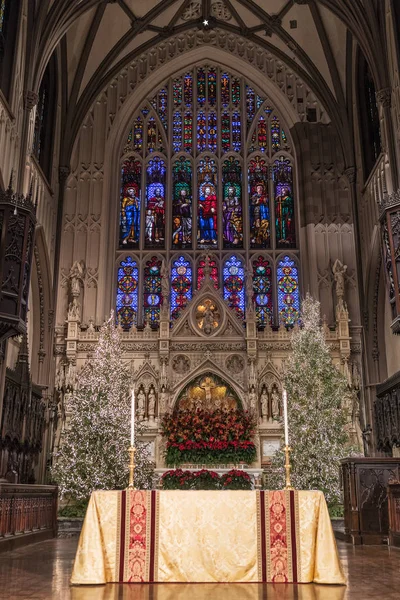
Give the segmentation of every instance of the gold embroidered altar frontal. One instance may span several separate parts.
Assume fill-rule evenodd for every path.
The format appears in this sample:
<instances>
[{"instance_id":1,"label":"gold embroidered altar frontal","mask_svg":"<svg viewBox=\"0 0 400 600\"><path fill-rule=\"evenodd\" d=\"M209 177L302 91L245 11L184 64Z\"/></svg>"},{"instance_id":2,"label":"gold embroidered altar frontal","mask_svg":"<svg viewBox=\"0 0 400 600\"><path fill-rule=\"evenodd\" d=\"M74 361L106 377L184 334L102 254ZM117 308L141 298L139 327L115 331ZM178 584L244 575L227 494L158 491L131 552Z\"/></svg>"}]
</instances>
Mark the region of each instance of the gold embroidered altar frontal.
<instances>
[{"instance_id":1,"label":"gold embroidered altar frontal","mask_svg":"<svg viewBox=\"0 0 400 600\"><path fill-rule=\"evenodd\" d=\"M162 583L247 582L345 584L345 578L341 566L326 503L323 494L317 491L100 491L92 493L80 538L71 580L72 584L103 584L109 582L158 582Z\"/></svg>"}]
</instances>

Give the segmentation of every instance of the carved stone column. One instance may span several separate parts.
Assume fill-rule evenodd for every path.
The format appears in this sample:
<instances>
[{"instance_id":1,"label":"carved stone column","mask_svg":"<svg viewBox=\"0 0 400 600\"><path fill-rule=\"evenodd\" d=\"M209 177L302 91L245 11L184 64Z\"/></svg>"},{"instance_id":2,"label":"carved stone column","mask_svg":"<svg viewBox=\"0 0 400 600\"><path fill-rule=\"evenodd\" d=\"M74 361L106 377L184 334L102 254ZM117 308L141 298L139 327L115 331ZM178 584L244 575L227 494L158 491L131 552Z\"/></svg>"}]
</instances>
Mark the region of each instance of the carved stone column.
<instances>
[{"instance_id":1,"label":"carved stone column","mask_svg":"<svg viewBox=\"0 0 400 600\"><path fill-rule=\"evenodd\" d=\"M384 151L387 155L388 164L390 167L391 180L393 188L396 189L399 184L397 162L395 143L395 133L393 129L393 122L391 110L392 96L392 92L391 88L383 88L376 93L376 97L380 110L383 130L382 132L384 140Z\"/></svg>"},{"instance_id":2,"label":"carved stone column","mask_svg":"<svg viewBox=\"0 0 400 600\"><path fill-rule=\"evenodd\" d=\"M25 176L25 172L26 158L28 154L29 133L31 117L31 112L38 102L39 98L37 93L33 91L27 90L24 93L24 105L23 120L21 136L21 141L19 151L19 162L17 174L16 189L18 193L23 193L23 189Z\"/></svg>"}]
</instances>

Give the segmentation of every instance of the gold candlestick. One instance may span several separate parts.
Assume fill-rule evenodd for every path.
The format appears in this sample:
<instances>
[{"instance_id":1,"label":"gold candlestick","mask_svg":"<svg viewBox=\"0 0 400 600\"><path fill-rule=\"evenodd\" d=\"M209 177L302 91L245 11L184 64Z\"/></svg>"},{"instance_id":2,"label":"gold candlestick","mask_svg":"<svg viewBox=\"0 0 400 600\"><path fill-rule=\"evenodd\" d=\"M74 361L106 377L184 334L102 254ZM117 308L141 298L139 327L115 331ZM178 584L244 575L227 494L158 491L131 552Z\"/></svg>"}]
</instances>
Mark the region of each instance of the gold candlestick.
<instances>
[{"instance_id":1,"label":"gold candlestick","mask_svg":"<svg viewBox=\"0 0 400 600\"><path fill-rule=\"evenodd\" d=\"M135 446L130 446L129 449L129 481L128 488L131 489L136 489L134 486L134 478L135 462L134 457L136 450Z\"/></svg>"},{"instance_id":2,"label":"gold candlestick","mask_svg":"<svg viewBox=\"0 0 400 600\"><path fill-rule=\"evenodd\" d=\"M295 489L291 486L290 473L291 469L290 460L290 455L291 449L289 445L285 445L285 464L286 480L286 484L285 489L287 490L291 490Z\"/></svg>"}]
</instances>

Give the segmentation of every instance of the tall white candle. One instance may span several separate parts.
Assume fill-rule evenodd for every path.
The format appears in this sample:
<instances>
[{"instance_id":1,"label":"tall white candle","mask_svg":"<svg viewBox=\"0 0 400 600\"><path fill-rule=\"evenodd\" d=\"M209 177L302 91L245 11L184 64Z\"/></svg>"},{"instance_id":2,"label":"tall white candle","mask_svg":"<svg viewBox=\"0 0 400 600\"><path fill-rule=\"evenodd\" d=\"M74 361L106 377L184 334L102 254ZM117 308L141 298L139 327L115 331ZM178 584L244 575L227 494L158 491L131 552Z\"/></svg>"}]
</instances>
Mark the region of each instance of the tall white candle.
<instances>
[{"instance_id":1,"label":"tall white candle","mask_svg":"<svg viewBox=\"0 0 400 600\"><path fill-rule=\"evenodd\" d=\"M131 400L131 446L134 446L134 442L135 418L135 396L134 389L132 389Z\"/></svg>"},{"instance_id":2,"label":"tall white candle","mask_svg":"<svg viewBox=\"0 0 400 600\"><path fill-rule=\"evenodd\" d=\"M283 396L283 406L284 424L285 444L287 447L289 444L288 421L287 404L287 393L285 389L283 389L282 398Z\"/></svg>"}]
</instances>

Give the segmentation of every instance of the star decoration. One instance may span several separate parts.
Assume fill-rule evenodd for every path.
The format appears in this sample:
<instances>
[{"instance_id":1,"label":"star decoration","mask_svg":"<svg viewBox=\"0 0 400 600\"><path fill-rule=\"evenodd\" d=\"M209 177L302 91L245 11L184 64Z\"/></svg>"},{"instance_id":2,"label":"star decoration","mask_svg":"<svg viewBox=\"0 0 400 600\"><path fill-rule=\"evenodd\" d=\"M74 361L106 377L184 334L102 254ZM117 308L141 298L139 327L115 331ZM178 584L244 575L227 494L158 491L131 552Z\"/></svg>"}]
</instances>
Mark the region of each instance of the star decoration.
<instances>
[{"instance_id":1,"label":"star decoration","mask_svg":"<svg viewBox=\"0 0 400 600\"><path fill-rule=\"evenodd\" d=\"M203 22L203 24L205 27L209 25L209 21L206 19L204 19Z\"/></svg>"}]
</instances>

